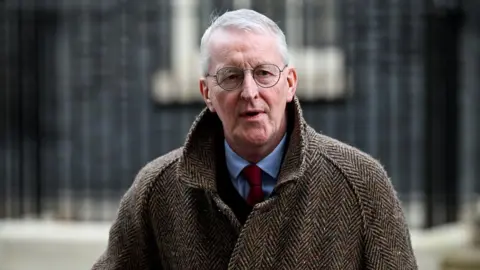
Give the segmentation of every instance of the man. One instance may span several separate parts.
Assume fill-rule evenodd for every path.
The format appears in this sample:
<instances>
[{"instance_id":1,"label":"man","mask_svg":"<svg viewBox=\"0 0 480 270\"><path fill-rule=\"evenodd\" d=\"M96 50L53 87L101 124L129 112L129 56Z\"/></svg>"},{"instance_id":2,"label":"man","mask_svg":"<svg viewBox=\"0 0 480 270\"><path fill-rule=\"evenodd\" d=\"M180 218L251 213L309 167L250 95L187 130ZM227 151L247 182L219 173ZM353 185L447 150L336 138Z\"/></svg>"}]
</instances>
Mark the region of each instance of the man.
<instances>
[{"instance_id":1,"label":"man","mask_svg":"<svg viewBox=\"0 0 480 270\"><path fill-rule=\"evenodd\" d=\"M284 35L277 25L265 16L250 10L236 10L224 14L215 20L205 33L201 41L201 51L203 74L199 86L207 107L198 117L191 128L184 146L154 160L141 170L122 200L117 217L111 229L107 249L94 265L93 269L115 270L172 269L385 269L417 269L408 230L400 204L384 170L374 159L354 148L314 131L304 120L299 102L295 96L297 77L295 68L289 64L288 52Z\"/></svg>"}]
</instances>

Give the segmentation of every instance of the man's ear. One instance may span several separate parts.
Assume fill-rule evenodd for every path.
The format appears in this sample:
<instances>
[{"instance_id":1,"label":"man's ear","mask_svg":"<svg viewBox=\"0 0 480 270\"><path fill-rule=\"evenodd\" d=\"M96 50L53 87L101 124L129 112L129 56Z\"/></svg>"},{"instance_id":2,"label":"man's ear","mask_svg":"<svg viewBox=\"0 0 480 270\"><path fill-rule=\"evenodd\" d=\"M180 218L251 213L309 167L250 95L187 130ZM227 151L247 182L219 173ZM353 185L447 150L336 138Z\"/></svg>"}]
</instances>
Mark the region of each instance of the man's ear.
<instances>
[{"instance_id":1,"label":"man's ear","mask_svg":"<svg viewBox=\"0 0 480 270\"><path fill-rule=\"evenodd\" d=\"M294 67L290 67L288 72L287 79L288 87L287 98L287 102L291 102L296 93L297 85L298 81L297 80L297 73L295 68Z\"/></svg>"},{"instance_id":2,"label":"man's ear","mask_svg":"<svg viewBox=\"0 0 480 270\"><path fill-rule=\"evenodd\" d=\"M201 78L199 81L199 86L200 92L205 103L211 112L215 112L212 102L210 98L211 92L210 94L210 89L209 89L205 78Z\"/></svg>"}]
</instances>

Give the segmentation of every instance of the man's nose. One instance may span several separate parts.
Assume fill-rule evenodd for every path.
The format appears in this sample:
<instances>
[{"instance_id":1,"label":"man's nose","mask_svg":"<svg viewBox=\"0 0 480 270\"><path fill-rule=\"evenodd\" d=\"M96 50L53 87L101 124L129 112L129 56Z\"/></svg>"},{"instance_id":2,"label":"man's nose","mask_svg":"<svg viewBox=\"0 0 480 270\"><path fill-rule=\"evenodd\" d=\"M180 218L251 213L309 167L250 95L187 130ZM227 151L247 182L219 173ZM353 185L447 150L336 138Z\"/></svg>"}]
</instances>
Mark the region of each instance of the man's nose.
<instances>
[{"instance_id":1,"label":"man's nose","mask_svg":"<svg viewBox=\"0 0 480 270\"><path fill-rule=\"evenodd\" d=\"M252 75L248 73L250 73L251 72L246 72L242 86L242 92L241 94L242 98L247 99L253 99L257 97L258 95L258 86L254 80Z\"/></svg>"}]
</instances>

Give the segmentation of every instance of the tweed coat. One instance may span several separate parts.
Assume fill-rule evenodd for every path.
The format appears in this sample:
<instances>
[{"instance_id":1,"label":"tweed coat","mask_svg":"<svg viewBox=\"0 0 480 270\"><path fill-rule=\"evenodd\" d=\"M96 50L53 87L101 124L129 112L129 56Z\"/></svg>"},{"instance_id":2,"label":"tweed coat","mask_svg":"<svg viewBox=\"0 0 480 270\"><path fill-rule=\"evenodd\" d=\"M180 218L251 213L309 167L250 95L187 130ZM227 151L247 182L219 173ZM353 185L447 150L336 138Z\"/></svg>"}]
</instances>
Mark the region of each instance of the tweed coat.
<instances>
[{"instance_id":1,"label":"tweed coat","mask_svg":"<svg viewBox=\"0 0 480 270\"><path fill-rule=\"evenodd\" d=\"M110 230L108 244L105 251L93 265L93 270L121 270L174 269L182 270L251 269L373 269L418 269L412 249L409 231L399 201L386 173L380 164L370 156L352 147L314 131L304 120L299 102L296 98L288 106L294 122L287 150L279 175L274 196L256 205L242 227L233 212L220 198L216 189L215 180L228 181L230 179L215 179L215 167L225 165L215 163L215 149L214 130L221 130L221 123L216 115L204 110L194 122L183 146L152 161L141 169L133 183L121 200L117 216Z\"/></svg>"}]
</instances>

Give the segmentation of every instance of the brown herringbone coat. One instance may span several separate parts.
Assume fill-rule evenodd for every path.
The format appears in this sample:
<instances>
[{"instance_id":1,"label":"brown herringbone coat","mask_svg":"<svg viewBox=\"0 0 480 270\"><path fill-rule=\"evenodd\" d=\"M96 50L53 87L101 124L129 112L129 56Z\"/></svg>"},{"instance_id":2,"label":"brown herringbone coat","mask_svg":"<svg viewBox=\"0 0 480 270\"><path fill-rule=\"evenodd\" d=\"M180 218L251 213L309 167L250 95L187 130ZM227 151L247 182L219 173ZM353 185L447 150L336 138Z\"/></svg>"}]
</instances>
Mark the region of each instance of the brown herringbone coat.
<instances>
[{"instance_id":1,"label":"brown herringbone coat","mask_svg":"<svg viewBox=\"0 0 480 270\"><path fill-rule=\"evenodd\" d=\"M316 132L305 123L297 98L290 105L294 122L289 144L276 189L278 195L255 206L243 228L232 211L220 198L216 191L215 168L225 164L215 164L214 131L222 127L217 117L206 110L197 118L189 134L185 145L153 161L143 168L122 200L117 218L112 226L106 251L93 266L93 270L189 269L193 270L238 269L373 269L417 269L407 226L398 199L384 170L374 159L356 149Z\"/></svg>"}]
</instances>

